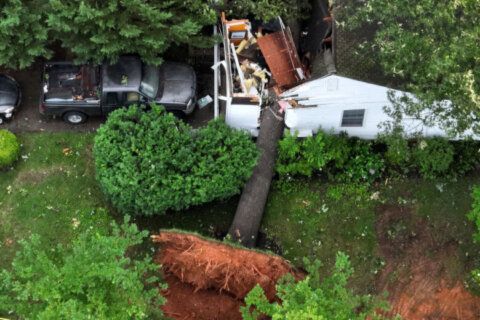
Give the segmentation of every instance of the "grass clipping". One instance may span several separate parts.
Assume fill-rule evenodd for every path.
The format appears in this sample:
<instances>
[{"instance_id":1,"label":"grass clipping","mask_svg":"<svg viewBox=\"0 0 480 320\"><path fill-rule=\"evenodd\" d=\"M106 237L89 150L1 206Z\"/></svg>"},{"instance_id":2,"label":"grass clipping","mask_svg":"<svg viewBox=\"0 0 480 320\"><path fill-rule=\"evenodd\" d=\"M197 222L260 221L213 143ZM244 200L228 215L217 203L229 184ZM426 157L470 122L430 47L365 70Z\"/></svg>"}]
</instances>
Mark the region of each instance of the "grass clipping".
<instances>
[{"instance_id":1,"label":"grass clipping","mask_svg":"<svg viewBox=\"0 0 480 320\"><path fill-rule=\"evenodd\" d=\"M162 264L164 272L173 274L184 283L188 283L194 287L195 291L212 289L220 292L225 291L240 299L244 299L248 292L258 283L263 288L268 299L273 300L276 294L275 285L280 278L289 273L298 279L303 279L304 275L297 271L287 262L278 256L245 249L235 248L225 244L203 239L195 235L177 232L163 231L158 235L152 235L152 241L161 243L161 247L154 262Z\"/></svg>"}]
</instances>

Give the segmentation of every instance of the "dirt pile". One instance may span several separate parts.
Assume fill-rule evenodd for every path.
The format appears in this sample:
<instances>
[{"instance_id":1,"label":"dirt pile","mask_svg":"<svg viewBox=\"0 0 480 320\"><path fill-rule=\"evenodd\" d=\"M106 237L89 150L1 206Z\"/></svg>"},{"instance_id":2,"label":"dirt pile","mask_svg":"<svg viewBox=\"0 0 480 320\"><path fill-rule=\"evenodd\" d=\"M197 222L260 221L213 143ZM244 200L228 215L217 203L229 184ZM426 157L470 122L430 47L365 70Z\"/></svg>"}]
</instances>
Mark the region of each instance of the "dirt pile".
<instances>
[{"instance_id":1,"label":"dirt pile","mask_svg":"<svg viewBox=\"0 0 480 320\"><path fill-rule=\"evenodd\" d=\"M375 225L378 240L380 245L379 249L386 261L386 266L378 280L377 286L381 292L388 291L389 295L388 299L393 309L384 315L392 317L398 314L407 320L452 320L456 319L469 320L480 319L480 298L473 296L463 288L462 284L458 282L454 283L450 280L442 262L456 255L456 245L440 246L435 243L428 226L428 222L414 217L412 209L399 208L391 206L379 206L380 217ZM435 258L428 258L432 253Z\"/></svg>"},{"instance_id":2,"label":"dirt pile","mask_svg":"<svg viewBox=\"0 0 480 320\"><path fill-rule=\"evenodd\" d=\"M296 271L284 260L277 256L236 248L220 243L205 240L195 235L173 232L162 232L158 235L152 236L153 241L161 244L155 262L162 264L169 288L164 293L168 300L164 308L166 315L178 319L241 319L238 310L247 294L257 283L261 285L269 299L274 299L277 280L288 273L292 274L298 279L304 278L302 274Z\"/></svg>"},{"instance_id":3,"label":"dirt pile","mask_svg":"<svg viewBox=\"0 0 480 320\"><path fill-rule=\"evenodd\" d=\"M243 301L236 298L226 293L220 293L214 290L196 290L192 285L181 282L177 277L167 274L165 279L169 288L161 293L167 299L167 303L162 308L165 315L174 319L191 320L221 320L225 319L238 320L242 319L241 315L239 311L240 307L245 305Z\"/></svg>"}]
</instances>

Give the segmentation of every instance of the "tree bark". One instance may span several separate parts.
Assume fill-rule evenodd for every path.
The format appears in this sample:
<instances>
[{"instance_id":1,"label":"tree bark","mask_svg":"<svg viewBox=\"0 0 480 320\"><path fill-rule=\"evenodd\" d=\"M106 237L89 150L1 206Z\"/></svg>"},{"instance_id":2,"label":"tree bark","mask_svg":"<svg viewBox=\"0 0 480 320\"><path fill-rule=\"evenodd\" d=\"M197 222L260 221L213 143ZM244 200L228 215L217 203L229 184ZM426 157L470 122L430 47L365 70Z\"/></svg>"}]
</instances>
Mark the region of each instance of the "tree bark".
<instances>
[{"instance_id":1,"label":"tree bark","mask_svg":"<svg viewBox=\"0 0 480 320\"><path fill-rule=\"evenodd\" d=\"M260 129L256 144L261 152L258 162L244 188L231 226L229 230L229 234L235 242L240 242L245 246L250 248L255 246L259 229L268 195L275 164L277 144L282 135L284 127L283 116L278 114L279 107L276 97L273 100L274 92L269 96L274 102L270 103L271 107L267 106L262 112Z\"/></svg>"}]
</instances>

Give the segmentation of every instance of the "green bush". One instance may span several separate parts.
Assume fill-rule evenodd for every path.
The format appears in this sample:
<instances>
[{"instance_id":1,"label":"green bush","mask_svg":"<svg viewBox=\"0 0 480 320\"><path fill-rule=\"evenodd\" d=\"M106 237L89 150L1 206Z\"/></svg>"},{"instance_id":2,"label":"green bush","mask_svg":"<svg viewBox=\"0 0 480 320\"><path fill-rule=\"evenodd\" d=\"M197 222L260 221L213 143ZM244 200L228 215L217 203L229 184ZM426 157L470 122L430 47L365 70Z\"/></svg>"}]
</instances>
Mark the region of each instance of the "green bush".
<instances>
[{"instance_id":1,"label":"green bush","mask_svg":"<svg viewBox=\"0 0 480 320\"><path fill-rule=\"evenodd\" d=\"M320 279L319 270L321 263L316 259L313 264L305 258L305 264L309 273L304 280L296 282L293 276L289 274L281 279L276 286L277 294L282 303L276 302L270 303L261 287L257 284L249 293L245 299L246 306L240 308L244 320L257 320L261 314L266 315L275 320L286 319L319 319L354 320L377 319L386 319L378 312L389 310L389 306L385 301L369 295L356 295L347 285L348 280L354 272L347 255L340 252L337 255L333 275L324 279Z\"/></svg>"},{"instance_id":2,"label":"green bush","mask_svg":"<svg viewBox=\"0 0 480 320\"><path fill-rule=\"evenodd\" d=\"M330 134L325 134L325 148L328 152L330 159L332 160L329 165L329 169L339 169L339 170L343 169L345 165L349 159L350 152L350 148L348 136L346 132L342 132L338 135Z\"/></svg>"},{"instance_id":3,"label":"green bush","mask_svg":"<svg viewBox=\"0 0 480 320\"><path fill-rule=\"evenodd\" d=\"M413 153L416 165L419 171L425 179L432 179L448 175L450 167L454 159L454 153L455 151L453 145L447 139L441 138L420 138L414 147Z\"/></svg>"},{"instance_id":4,"label":"green bush","mask_svg":"<svg viewBox=\"0 0 480 320\"><path fill-rule=\"evenodd\" d=\"M349 182L365 182L372 183L381 177L385 168L384 160L380 154L372 152L372 142L355 138L349 138L350 150L348 159L344 165L344 169L336 175L337 180Z\"/></svg>"},{"instance_id":5,"label":"green bush","mask_svg":"<svg viewBox=\"0 0 480 320\"><path fill-rule=\"evenodd\" d=\"M143 107L133 106L127 109L123 108L112 113L106 123L99 130L95 138L94 155L97 173L96 177L107 198L123 213L150 215L163 213L169 209L180 210L217 199L226 198L240 192L241 188L252 172L259 154L255 145L246 133L229 128L222 120L212 121L205 127L195 131L159 106L153 106L151 112L144 112Z\"/></svg>"},{"instance_id":6,"label":"green bush","mask_svg":"<svg viewBox=\"0 0 480 320\"><path fill-rule=\"evenodd\" d=\"M404 136L401 130L398 129L393 132L389 134L383 134L378 136L376 141L385 145L387 149L384 154L384 158L387 166L394 171L396 171L401 174L406 174L413 169L413 157L411 149L410 149L408 140Z\"/></svg>"},{"instance_id":7,"label":"green bush","mask_svg":"<svg viewBox=\"0 0 480 320\"><path fill-rule=\"evenodd\" d=\"M315 137L307 137L303 139L298 139L297 134L291 135L289 131L287 131L286 135L283 139L279 141L279 153L277 158L276 167L277 172L282 176L301 174L310 177L314 171L322 169L330 159L330 155L326 153L325 147L324 134L320 131Z\"/></svg>"},{"instance_id":8,"label":"green bush","mask_svg":"<svg viewBox=\"0 0 480 320\"><path fill-rule=\"evenodd\" d=\"M0 130L0 168L13 164L17 159L19 155L20 146L16 137L14 134L7 130Z\"/></svg>"},{"instance_id":9,"label":"green bush","mask_svg":"<svg viewBox=\"0 0 480 320\"><path fill-rule=\"evenodd\" d=\"M473 239L475 243L480 243L480 185L478 185L473 187L473 191L471 195L473 199L472 207L471 211L467 214L467 218L471 221L475 223L477 232L473 234ZM472 270L472 275L476 282L480 285L480 269Z\"/></svg>"},{"instance_id":10,"label":"green bush","mask_svg":"<svg viewBox=\"0 0 480 320\"><path fill-rule=\"evenodd\" d=\"M404 136L401 130L397 129L388 134L382 134L377 137L375 145L372 141L358 139L354 137L350 138L344 133L337 135L323 133L319 131L318 135L301 139L295 136L288 135L279 142L279 153L276 165L276 169L281 178L280 182L285 182L284 178L299 175L310 177L314 171L324 171L331 180L342 182L363 183L363 182L372 183L381 177L387 165L390 173L398 174L419 173L426 179L433 179L438 177L455 176L463 175L476 168L480 159L480 143L471 139L467 139L459 141L450 141L445 138L427 138L417 137L409 141Z\"/></svg>"},{"instance_id":11,"label":"green bush","mask_svg":"<svg viewBox=\"0 0 480 320\"><path fill-rule=\"evenodd\" d=\"M299 139L296 134L295 136L288 135L279 142L279 153L276 165L276 169L281 178L291 175L299 174L310 177L314 171L320 171L325 168L330 179L339 181L358 182L367 182L371 183L380 178L384 170L384 161L380 155L373 152L371 142L354 138L348 138L345 133L338 136L330 134L326 134L319 131L315 137L310 137Z\"/></svg>"}]
</instances>

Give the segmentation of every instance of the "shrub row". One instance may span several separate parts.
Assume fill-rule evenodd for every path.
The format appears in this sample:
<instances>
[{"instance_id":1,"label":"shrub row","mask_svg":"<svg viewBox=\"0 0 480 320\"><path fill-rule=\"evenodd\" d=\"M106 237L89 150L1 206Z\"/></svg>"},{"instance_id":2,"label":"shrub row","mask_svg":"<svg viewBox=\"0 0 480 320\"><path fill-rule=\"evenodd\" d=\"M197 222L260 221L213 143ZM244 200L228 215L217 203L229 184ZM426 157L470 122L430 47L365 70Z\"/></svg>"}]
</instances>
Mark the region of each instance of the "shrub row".
<instances>
[{"instance_id":1,"label":"shrub row","mask_svg":"<svg viewBox=\"0 0 480 320\"><path fill-rule=\"evenodd\" d=\"M371 183L382 176L386 172L390 174L419 174L426 179L433 179L439 177L449 177L462 175L475 168L479 161L479 142L471 140L451 141L444 138L432 138L418 137L408 140L404 138L401 132L396 132L386 135L381 135L374 141L361 140L357 138L350 138L344 133L337 135L327 134L320 131L316 136L301 139L294 135L289 134L279 142L279 153L276 165L276 169L281 179L283 179L297 175L311 176L314 172L322 172L333 180L345 182L366 182Z\"/></svg>"},{"instance_id":2,"label":"shrub row","mask_svg":"<svg viewBox=\"0 0 480 320\"><path fill-rule=\"evenodd\" d=\"M157 105L149 112L145 112L142 107L132 107L120 109L112 113L105 124L99 129L95 139L94 156L97 173L96 177L107 198L123 213L150 215L164 213L167 209L181 210L190 206L228 197L240 192L242 186L251 174L259 155L255 145L249 136L243 132L232 129L221 120L211 122L205 127L196 131Z\"/></svg>"}]
</instances>

